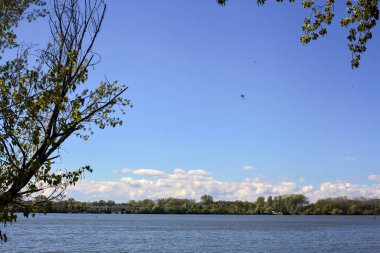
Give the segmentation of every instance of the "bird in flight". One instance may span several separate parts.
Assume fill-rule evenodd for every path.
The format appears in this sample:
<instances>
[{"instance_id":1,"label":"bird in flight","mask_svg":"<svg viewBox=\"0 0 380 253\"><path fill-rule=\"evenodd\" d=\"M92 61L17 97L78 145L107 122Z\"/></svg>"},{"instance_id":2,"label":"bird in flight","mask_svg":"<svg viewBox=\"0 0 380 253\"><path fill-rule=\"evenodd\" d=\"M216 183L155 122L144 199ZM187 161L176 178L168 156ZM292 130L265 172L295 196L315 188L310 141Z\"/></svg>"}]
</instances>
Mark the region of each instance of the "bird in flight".
<instances>
[{"instance_id":1,"label":"bird in flight","mask_svg":"<svg viewBox=\"0 0 380 253\"><path fill-rule=\"evenodd\" d=\"M245 99L245 95L243 94L242 94L239 96L243 99Z\"/></svg>"}]
</instances>

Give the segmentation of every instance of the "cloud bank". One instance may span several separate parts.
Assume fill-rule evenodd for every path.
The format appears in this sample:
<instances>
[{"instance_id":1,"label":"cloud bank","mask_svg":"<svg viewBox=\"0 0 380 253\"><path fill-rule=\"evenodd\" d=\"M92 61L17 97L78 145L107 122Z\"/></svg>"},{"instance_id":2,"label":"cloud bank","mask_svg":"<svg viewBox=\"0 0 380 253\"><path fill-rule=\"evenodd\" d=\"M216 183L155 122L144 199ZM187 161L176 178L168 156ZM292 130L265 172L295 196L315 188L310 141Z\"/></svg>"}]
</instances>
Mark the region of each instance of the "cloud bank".
<instances>
[{"instance_id":1,"label":"cloud bank","mask_svg":"<svg viewBox=\"0 0 380 253\"><path fill-rule=\"evenodd\" d=\"M136 179L130 176L124 177L114 181L93 181L83 180L76 184L76 186L68 189L67 194L68 197L73 197L81 201L104 200L127 201L133 199L143 199L148 198L153 199L173 197L180 198L198 199L205 194L209 194L213 196L215 200L248 200L252 201L261 196L277 195L298 193L306 195L312 201L322 198L342 196L355 197L380 197L380 175L369 175L367 180L371 180L372 185L360 184L354 184L342 181L330 182L324 182L317 186L300 182L283 181L274 184L259 177L251 178L247 178L239 182L220 181L212 177L209 172L202 170L186 170L178 168L169 173L157 170L147 169L129 170L125 172L141 176L147 176L147 178L140 179Z\"/></svg>"},{"instance_id":2,"label":"cloud bank","mask_svg":"<svg viewBox=\"0 0 380 253\"><path fill-rule=\"evenodd\" d=\"M250 171L255 169L255 167L254 166L246 165L242 167L243 170Z\"/></svg>"}]
</instances>

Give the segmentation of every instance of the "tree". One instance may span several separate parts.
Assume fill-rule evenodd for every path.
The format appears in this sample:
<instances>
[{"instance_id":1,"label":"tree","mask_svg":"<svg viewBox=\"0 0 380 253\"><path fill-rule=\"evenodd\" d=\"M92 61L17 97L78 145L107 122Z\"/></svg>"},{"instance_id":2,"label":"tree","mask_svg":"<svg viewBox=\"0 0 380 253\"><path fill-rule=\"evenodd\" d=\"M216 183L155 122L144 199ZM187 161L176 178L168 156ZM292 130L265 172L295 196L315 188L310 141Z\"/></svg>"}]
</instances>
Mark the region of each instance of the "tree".
<instances>
[{"instance_id":1,"label":"tree","mask_svg":"<svg viewBox=\"0 0 380 253\"><path fill-rule=\"evenodd\" d=\"M307 197L301 194L291 194L286 196L285 197L285 204L287 212L288 213L292 214L296 214L300 213L309 202Z\"/></svg>"},{"instance_id":2,"label":"tree","mask_svg":"<svg viewBox=\"0 0 380 253\"><path fill-rule=\"evenodd\" d=\"M88 79L89 69L99 62L96 55L93 51L93 46L99 33L106 11L106 4L102 1L52 0L52 9L49 16L51 40L46 48L37 52L37 56L30 57L31 48L16 47L18 53L16 59L10 60L0 67L0 221L5 224L16 221L15 209L22 210L26 216L34 211L33 199L38 195L44 192L48 201L60 197L68 185L74 185L82 176L85 171L92 171L91 167L85 166L75 171L54 171L53 166L55 160L60 157L60 147L69 137L75 135L86 141L93 132L92 127L97 126L101 129L109 126L114 127L122 124L122 120L118 117L118 113L124 114L126 108L130 105L130 101L122 96L128 87L107 80L93 86L85 85ZM31 67L29 62L35 59L35 65Z\"/></svg>"},{"instance_id":3,"label":"tree","mask_svg":"<svg viewBox=\"0 0 380 253\"><path fill-rule=\"evenodd\" d=\"M273 212L273 198L272 196L268 196L267 199L265 206L265 213L270 214L274 213Z\"/></svg>"},{"instance_id":4,"label":"tree","mask_svg":"<svg viewBox=\"0 0 380 253\"><path fill-rule=\"evenodd\" d=\"M202 195L201 198L201 203L207 205L212 204L213 202L213 197L210 195L204 194L206 195Z\"/></svg>"},{"instance_id":5,"label":"tree","mask_svg":"<svg viewBox=\"0 0 380 253\"><path fill-rule=\"evenodd\" d=\"M286 208L285 206L285 202L283 196L279 195L281 196L275 196L273 200L273 208L275 212L275 213L280 214L287 214Z\"/></svg>"},{"instance_id":6,"label":"tree","mask_svg":"<svg viewBox=\"0 0 380 253\"><path fill-rule=\"evenodd\" d=\"M346 7L347 17L340 19L340 25L345 28L349 28L349 33L347 37L349 51L352 53L351 68L358 68L360 63L361 56L367 49L366 44L372 37L372 31L379 19L379 11L378 4L379 0L357 0L359 1L346 0ZM310 16L305 18L302 27L304 34L300 39L303 44L307 44L316 39L327 34L327 28L333 21L335 14L334 15L335 0L326 0L325 4L321 5L317 5L314 0L302 0L302 7L312 10ZM224 6L228 0L217 0L218 4ZM257 5L264 5L267 0L257 0ZM278 2L282 2L285 0L275 0ZM296 0L289 0L292 4Z\"/></svg>"},{"instance_id":7,"label":"tree","mask_svg":"<svg viewBox=\"0 0 380 253\"><path fill-rule=\"evenodd\" d=\"M263 214L265 210L265 198L263 196L259 196L256 201L255 205L256 205L255 209L255 213L258 214Z\"/></svg>"}]
</instances>

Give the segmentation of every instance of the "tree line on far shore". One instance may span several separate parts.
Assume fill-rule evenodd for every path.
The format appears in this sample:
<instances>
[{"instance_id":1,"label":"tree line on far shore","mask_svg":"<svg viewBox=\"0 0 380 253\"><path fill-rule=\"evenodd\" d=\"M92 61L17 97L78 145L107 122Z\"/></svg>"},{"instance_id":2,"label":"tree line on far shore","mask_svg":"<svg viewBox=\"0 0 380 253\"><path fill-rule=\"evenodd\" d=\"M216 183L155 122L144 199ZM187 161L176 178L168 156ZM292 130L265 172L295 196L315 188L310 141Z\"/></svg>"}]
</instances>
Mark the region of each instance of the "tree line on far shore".
<instances>
[{"instance_id":1,"label":"tree line on far shore","mask_svg":"<svg viewBox=\"0 0 380 253\"><path fill-rule=\"evenodd\" d=\"M150 199L138 200L131 200L125 203L117 203L111 200L107 201L81 202L71 198L64 200L51 202L41 210L45 209L49 213L66 213L70 212L75 213L96 213L109 212L139 214L223 214L246 215L272 214L276 215L297 215L301 214L306 215L380 215L380 199L363 197L352 199L345 197L326 198L318 200L314 203L310 203L307 197L301 194L291 194L278 196L258 197L255 202L245 201L226 201L222 200L214 201L212 196L208 195L203 195L199 201L192 199L170 198L163 198L155 200Z\"/></svg>"}]
</instances>

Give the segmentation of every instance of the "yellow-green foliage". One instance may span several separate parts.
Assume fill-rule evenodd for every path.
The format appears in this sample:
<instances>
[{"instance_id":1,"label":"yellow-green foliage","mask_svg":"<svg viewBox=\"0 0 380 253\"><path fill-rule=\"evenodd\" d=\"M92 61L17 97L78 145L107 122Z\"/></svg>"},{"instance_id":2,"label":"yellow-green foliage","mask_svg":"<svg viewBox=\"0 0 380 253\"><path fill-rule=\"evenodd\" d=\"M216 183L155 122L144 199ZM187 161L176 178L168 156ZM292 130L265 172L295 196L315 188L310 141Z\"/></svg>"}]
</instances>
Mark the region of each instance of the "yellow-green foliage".
<instances>
[{"instance_id":1,"label":"yellow-green foliage","mask_svg":"<svg viewBox=\"0 0 380 253\"><path fill-rule=\"evenodd\" d=\"M107 80L103 81L98 84L88 83L89 68L97 63L96 55L93 51L93 45L99 32L106 10L106 5L102 2L96 1L92 3L88 0L84 8L80 0L54 0L50 17L51 41L45 49L34 53L33 57L30 56L31 49L21 47L14 43L18 53L17 58L8 60L0 68L0 223L15 222L14 210L21 210L26 216L30 213L34 214L34 206L42 202L47 203L51 200L60 197L67 186L75 184L82 176L85 171L92 171L90 167L86 166L74 171L53 171L52 165L56 159L60 157L59 148L70 136L75 135L86 141L93 132L92 127L97 126L102 129L109 126L114 127L123 123L120 115L124 114L127 107L131 106L130 101L122 96L128 87L124 85L118 85L117 81L111 82ZM36 197L46 191L50 193L46 198ZM30 64L33 58L34 63Z\"/></svg>"}]
</instances>

